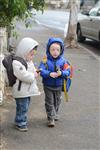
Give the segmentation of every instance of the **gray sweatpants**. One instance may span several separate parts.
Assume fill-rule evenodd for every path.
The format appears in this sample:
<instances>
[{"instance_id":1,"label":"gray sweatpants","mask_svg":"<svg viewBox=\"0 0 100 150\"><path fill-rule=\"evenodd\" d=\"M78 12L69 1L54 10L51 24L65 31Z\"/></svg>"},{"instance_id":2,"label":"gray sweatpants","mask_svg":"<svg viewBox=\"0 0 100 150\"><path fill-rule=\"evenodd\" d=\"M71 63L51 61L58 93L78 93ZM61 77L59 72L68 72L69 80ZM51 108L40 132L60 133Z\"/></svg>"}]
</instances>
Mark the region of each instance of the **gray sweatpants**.
<instances>
[{"instance_id":1,"label":"gray sweatpants","mask_svg":"<svg viewBox=\"0 0 100 150\"><path fill-rule=\"evenodd\" d=\"M53 88L49 87L51 88L44 86L45 98L45 107L47 115L48 120L53 119L54 119L57 114L58 114L59 108L61 101L61 88L56 88L58 89Z\"/></svg>"}]
</instances>

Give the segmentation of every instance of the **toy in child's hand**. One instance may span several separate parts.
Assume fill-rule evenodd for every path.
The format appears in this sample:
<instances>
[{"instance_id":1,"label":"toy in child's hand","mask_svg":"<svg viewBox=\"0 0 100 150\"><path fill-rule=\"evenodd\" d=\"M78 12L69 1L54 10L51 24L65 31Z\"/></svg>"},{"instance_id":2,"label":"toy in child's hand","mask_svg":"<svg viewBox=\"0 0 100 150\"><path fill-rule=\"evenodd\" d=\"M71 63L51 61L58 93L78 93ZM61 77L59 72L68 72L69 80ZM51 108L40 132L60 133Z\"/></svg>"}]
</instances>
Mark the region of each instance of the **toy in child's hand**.
<instances>
[{"instance_id":1,"label":"toy in child's hand","mask_svg":"<svg viewBox=\"0 0 100 150\"><path fill-rule=\"evenodd\" d=\"M61 76L62 72L60 70L56 72L58 73L58 76Z\"/></svg>"},{"instance_id":2,"label":"toy in child's hand","mask_svg":"<svg viewBox=\"0 0 100 150\"><path fill-rule=\"evenodd\" d=\"M58 76L61 76L61 72L62 73L59 67L57 67L56 70L58 74Z\"/></svg>"},{"instance_id":3,"label":"toy in child's hand","mask_svg":"<svg viewBox=\"0 0 100 150\"><path fill-rule=\"evenodd\" d=\"M36 72L39 73L43 70L40 68L41 69L37 69Z\"/></svg>"}]
</instances>

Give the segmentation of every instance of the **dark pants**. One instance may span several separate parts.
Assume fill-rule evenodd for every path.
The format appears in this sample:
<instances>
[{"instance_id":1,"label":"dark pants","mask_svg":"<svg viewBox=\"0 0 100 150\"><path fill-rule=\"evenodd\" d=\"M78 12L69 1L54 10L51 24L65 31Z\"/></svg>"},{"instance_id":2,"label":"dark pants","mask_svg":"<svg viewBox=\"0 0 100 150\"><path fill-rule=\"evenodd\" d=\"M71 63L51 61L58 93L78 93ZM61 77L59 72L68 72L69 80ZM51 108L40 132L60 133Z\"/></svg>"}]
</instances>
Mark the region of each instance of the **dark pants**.
<instances>
[{"instance_id":1,"label":"dark pants","mask_svg":"<svg viewBox=\"0 0 100 150\"><path fill-rule=\"evenodd\" d=\"M16 104L16 114L15 121L16 125L21 126L25 125L26 127L27 123L27 114L30 102L30 97L26 97L24 98L15 98Z\"/></svg>"},{"instance_id":2,"label":"dark pants","mask_svg":"<svg viewBox=\"0 0 100 150\"><path fill-rule=\"evenodd\" d=\"M53 119L55 119L55 116L58 115L59 108L61 101L61 88L60 90L56 90L50 89L46 87L44 87L45 97L45 107L47 115L48 120Z\"/></svg>"}]
</instances>

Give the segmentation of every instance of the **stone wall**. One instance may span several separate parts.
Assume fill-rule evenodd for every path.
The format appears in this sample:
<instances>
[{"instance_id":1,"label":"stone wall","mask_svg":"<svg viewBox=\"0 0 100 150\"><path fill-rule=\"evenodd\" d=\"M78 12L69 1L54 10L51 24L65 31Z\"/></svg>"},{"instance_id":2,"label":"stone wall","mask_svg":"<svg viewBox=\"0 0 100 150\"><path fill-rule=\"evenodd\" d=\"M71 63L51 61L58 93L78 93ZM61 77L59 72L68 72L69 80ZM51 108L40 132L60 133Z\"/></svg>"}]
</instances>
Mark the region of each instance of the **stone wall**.
<instances>
[{"instance_id":1,"label":"stone wall","mask_svg":"<svg viewBox=\"0 0 100 150\"><path fill-rule=\"evenodd\" d=\"M2 64L2 60L4 57L4 53L6 53L7 49L7 37L6 28L0 28L0 106L2 104L3 100L4 91L5 81L5 73L4 68Z\"/></svg>"},{"instance_id":2,"label":"stone wall","mask_svg":"<svg viewBox=\"0 0 100 150\"><path fill-rule=\"evenodd\" d=\"M0 55L2 53L6 53L7 49L7 35L6 28L4 28L0 27Z\"/></svg>"}]
</instances>

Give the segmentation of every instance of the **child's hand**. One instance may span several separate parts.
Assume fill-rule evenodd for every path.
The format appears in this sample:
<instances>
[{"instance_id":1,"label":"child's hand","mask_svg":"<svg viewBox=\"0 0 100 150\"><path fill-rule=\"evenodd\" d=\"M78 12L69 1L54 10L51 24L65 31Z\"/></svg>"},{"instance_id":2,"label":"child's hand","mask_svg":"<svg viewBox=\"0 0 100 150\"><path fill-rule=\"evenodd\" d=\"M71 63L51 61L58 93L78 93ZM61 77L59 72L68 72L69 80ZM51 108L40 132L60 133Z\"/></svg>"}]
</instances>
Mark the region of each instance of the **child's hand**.
<instances>
[{"instance_id":1,"label":"child's hand","mask_svg":"<svg viewBox=\"0 0 100 150\"><path fill-rule=\"evenodd\" d=\"M40 75L35 71L34 73L36 78Z\"/></svg>"},{"instance_id":2,"label":"child's hand","mask_svg":"<svg viewBox=\"0 0 100 150\"><path fill-rule=\"evenodd\" d=\"M50 77L55 78L59 77L58 76L58 73L54 72L52 72L51 74L50 72Z\"/></svg>"}]
</instances>

